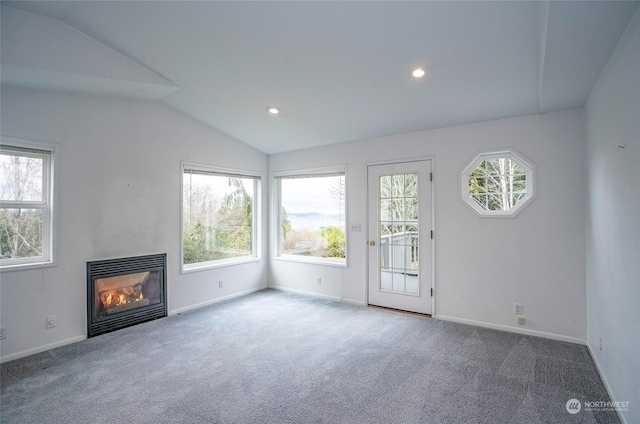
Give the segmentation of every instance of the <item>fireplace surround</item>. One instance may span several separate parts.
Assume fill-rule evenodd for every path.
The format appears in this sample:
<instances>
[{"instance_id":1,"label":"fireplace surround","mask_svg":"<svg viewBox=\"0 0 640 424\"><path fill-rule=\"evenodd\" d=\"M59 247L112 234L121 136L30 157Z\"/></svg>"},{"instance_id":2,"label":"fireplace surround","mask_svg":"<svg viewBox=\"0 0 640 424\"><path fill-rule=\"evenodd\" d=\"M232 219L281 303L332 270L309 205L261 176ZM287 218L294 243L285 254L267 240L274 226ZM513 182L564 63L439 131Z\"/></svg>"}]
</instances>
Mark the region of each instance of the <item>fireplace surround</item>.
<instances>
[{"instance_id":1,"label":"fireplace surround","mask_svg":"<svg viewBox=\"0 0 640 424\"><path fill-rule=\"evenodd\" d=\"M151 255L87 262L87 336L91 337L159 318L167 317L166 254Z\"/></svg>"}]
</instances>

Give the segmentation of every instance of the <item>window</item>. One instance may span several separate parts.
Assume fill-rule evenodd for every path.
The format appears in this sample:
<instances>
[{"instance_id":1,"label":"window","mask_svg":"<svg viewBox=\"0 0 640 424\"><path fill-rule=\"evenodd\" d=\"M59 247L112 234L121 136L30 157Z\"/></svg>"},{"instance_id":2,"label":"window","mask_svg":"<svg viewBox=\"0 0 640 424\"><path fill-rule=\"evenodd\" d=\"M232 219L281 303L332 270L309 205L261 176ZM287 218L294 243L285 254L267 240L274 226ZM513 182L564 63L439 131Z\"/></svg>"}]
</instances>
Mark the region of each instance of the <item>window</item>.
<instances>
[{"instance_id":1,"label":"window","mask_svg":"<svg viewBox=\"0 0 640 424\"><path fill-rule=\"evenodd\" d=\"M182 223L183 229L182 242L183 270L187 271L226 264L254 260L258 257L257 226L259 189L260 177L249 173L222 170L187 164L183 164L183 192Z\"/></svg>"},{"instance_id":2,"label":"window","mask_svg":"<svg viewBox=\"0 0 640 424\"><path fill-rule=\"evenodd\" d=\"M276 180L279 196L278 208L279 214L277 233L278 233L278 257L298 260L330 263L342 265L346 264L345 200L345 171L336 171L277 176Z\"/></svg>"},{"instance_id":3,"label":"window","mask_svg":"<svg viewBox=\"0 0 640 424\"><path fill-rule=\"evenodd\" d=\"M4 269L32 264L52 263L52 161L53 147L47 150L18 145L3 145L0 149L0 266Z\"/></svg>"},{"instance_id":4,"label":"window","mask_svg":"<svg viewBox=\"0 0 640 424\"><path fill-rule=\"evenodd\" d=\"M463 172L462 183L463 199L469 205L482 217L496 217L515 216L534 196L533 166L520 155L510 151L479 154Z\"/></svg>"}]
</instances>

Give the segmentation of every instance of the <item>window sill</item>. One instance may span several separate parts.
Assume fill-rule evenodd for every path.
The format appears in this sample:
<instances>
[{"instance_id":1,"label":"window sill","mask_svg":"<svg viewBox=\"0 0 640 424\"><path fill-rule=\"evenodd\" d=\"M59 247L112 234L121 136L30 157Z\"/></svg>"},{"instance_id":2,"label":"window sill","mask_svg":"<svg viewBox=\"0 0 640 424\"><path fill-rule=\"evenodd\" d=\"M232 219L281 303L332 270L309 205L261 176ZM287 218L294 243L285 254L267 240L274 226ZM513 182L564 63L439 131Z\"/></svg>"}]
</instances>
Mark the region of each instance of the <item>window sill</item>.
<instances>
[{"instance_id":1,"label":"window sill","mask_svg":"<svg viewBox=\"0 0 640 424\"><path fill-rule=\"evenodd\" d=\"M181 274L184 274L202 271L219 268L252 263L258 263L262 261L262 259L257 257L249 257L245 258L222 260L198 264L186 265L186 267L183 263L182 267Z\"/></svg>"},{"instance_id":2,"label":"window sill","mask_svg":"<svg viewBox=\"0 0 640 424\"><path fill-rule=\"evenodd\" d=\"M292 255L282 255L272 258L277 261L290 262L303 263L315 265L321 265L334 267L347 268L347 264L346 259L341 261L328 259L324 258L317 258L300 256Z\"/></svg>"},{"instance_id":3,"label":"window sill","mask_svg":"<svg viewBox=\"0 0 640 424\"><path fill-rule=\"evenodd\" d=\"M54 267L58 265L52 261L48 261L46 262L24 263L20 264L0 265L0 272L5 273L3 272L23 271L40 269Z\"/></svg>"}]
</instances>

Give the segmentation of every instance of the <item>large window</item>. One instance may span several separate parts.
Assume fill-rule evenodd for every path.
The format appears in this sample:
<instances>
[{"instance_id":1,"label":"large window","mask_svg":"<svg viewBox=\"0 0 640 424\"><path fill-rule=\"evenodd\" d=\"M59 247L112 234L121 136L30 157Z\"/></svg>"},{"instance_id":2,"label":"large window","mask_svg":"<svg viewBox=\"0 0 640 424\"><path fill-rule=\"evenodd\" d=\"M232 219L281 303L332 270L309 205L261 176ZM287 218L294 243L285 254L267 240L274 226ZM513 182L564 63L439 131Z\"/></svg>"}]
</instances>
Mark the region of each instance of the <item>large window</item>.
<instances>
[{"instance_id":1,"label":"large window","mask_svg":"<svg viewBox=\"0 0 640 424\"><path fill-rule=\"evenodd\" d=\"M257 242L257 226L259 187L260 180L258 176L242 172L228 171L187 164L183 164L183 210L182 214L183 232L183 271L255 259L258 255Z\"/></svg>"},{"instance_id":2,"label":"large window","mask_svg":"<svg viewBox=\"0 0 640 424\"><path fill-rule=\"evenodd\" d=\"M463 172L462 183L463 181L462 194L463 198L480 216L487 217L515 216L534 197L535 191L533 176L533 166L520 155L510 151L485 153L477 156L467 167Z\"/></svg>"},{"instance_id":3,"label":"large window","mask_svg":"<svg viewBox=\"0 0 640 424\"><path fill-rule=\"evenodd\" d=\"M279 196L278 209L279 213L278 228L278 256L282 258L316 261L338 264L346 264L345 201L345 174L343 170L323 173L305 173L277 176L276 181Z\"/></svg>"},{"instance_id":4,"label":"large window","mask_svg":"<svg viewBox=\"0 0 640 424\"><path fill-rule=\"evenodd\" d=\"M3 269L25 265L48 263L52 262L52 158L53 149L45 150L27 147L2 144L0 150L0 265Z\"/></svg>"}]
</instances>

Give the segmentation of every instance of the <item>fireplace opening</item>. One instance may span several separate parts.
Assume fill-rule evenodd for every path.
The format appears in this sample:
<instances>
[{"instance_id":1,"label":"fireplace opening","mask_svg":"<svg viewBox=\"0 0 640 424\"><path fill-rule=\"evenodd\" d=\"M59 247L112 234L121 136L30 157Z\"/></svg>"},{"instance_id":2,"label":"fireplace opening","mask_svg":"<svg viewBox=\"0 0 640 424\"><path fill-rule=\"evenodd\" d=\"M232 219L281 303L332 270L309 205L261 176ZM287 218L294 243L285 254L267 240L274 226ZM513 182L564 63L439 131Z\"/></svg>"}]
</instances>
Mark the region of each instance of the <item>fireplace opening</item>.
<instances>
[{"instance_id":1,"label":"fireplace opening","mask_svg":"<svg viewBox=\"0 0 640 424\"><path fill-rule=\"evenodd\" d=\"M119 276L97 279L95 283L96 285L96 313L97 317L101 317L117 313L158 303L160 302L160 271L147 272L128 274Z\"/></svg>"},{"instance_id":2,"label":"fireplace opening","mask_svg":"<svg viewBox=\"0 0 640 424\"><path fill-rule=\"evenodd\" d=\"M166 254L154 255L96 261L87 263L88 303L88 337L94 336L151 320L167 316L166 293Z\"/></svg>"}]
</instances>

